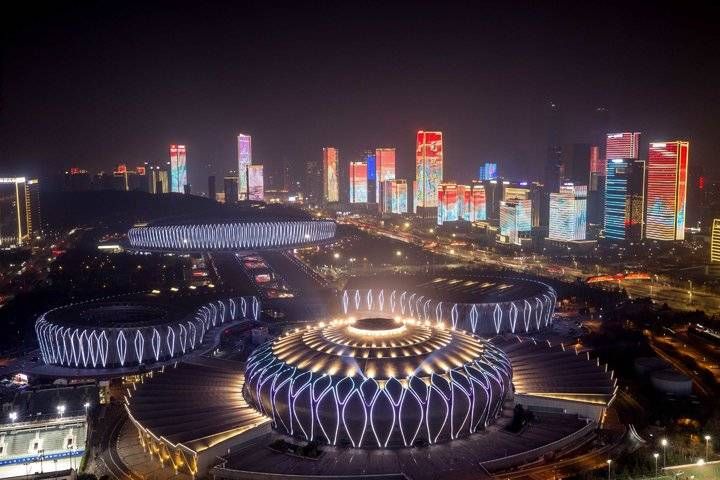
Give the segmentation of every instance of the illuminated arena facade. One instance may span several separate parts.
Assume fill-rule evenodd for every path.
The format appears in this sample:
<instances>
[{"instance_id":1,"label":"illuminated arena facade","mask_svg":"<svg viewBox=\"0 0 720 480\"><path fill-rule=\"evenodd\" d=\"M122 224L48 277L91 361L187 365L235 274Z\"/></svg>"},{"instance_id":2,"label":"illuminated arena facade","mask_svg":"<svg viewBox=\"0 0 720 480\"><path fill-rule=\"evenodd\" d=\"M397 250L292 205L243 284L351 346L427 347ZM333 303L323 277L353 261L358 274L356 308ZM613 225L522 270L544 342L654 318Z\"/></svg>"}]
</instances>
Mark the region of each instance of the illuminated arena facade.
<instances>
[{"instance_id":1,"label":"illuminated arena facade","mask_svg":"<svg viewBox=\"0 0 720 480\"><path fill-rule=\"evenodd\" d=\"M348 317L293 330L255 350L246 363L244 395L250 405L270 418L274 429L301 439L326 444L359 447L400 447L427 443L432 444L462 437L483 429L501 414L506 395L511 389L512 373L510 363L503 352L493 345L471 334L426 321L408 317L355 319Z\"/></svg>"},{"instance_id":2,"label":"illuminated arena facade","mask_svg":"<svg viewBox=\"0 0 720 480\"><path fill-rule=\"evenodd\" d=\"M527 278L493 276L488 275L460 278L439 276L435 277L405 276L398 278L371 277L352 279L342 293L342 307L345 314L353 315L362 312L374 312L380 314L410 316L461 330L465 330L481 336L492 336L505 333L528 333L542 330L552 322L557 296L555 290L545 283ZM394 288L397 284L408 285L405 289Z\"/></svg>"},{"instance_id":3,"label":"illuminated arena facade","mask_svg":"<svg viewBox=\"0 0 720 480\"><path fill-rule=\"evenodd\" d=\"M98 369L136 367L179 358L201 346L208 332L228 322L245 318L259 318L259 304L256 297L243 297L214 300L186 310L181 314L157 301L148 301L147 296L131 295L74 304L57 308L44 313L34 324L43 360L45 364L84 369Z\"/></svg>"},{"instance_id":4,"label":"illuminated arena facade","mask_svg":"<svg viewBox=\"0 0 720 480\"><path fill-rule=\"evenodd\" d=\"M209 251L226 251L294 248L326 241L334 238L336 225L334 221L315 218L301 210L275 205L253 204L248 206L229 209L211 216L174 217L135 226L128 231L128 241L131 249L145 251L176 251L180 252Z\"/></svg>"}]
</instances>

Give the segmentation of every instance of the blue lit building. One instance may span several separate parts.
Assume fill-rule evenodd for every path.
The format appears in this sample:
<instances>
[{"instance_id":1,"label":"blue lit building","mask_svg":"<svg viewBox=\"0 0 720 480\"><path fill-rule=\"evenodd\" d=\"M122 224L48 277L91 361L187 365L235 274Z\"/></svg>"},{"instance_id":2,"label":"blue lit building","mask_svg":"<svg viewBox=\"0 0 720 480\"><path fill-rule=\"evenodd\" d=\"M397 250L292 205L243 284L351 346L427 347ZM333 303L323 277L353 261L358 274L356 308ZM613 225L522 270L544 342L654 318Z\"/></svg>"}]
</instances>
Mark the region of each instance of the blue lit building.
<instances>
[{"instance_id":1,"label":"blue lit building","mask_svg":"<svg viewBox=\"0 0 720 480\"><path fill-rule=\"evenodd\" d=\"M479 177L478 175L479 180L494 180L498 178L497 169L497 163L490 163L486 162L485 164L480 166L479 171Z\"/></svg>"},{"instance_id":2,"label":"blue lit building","mask_svg":"<svg viewBox=\"0 0 720 480\"><path fill-rule=\"evenodd\" d=\"M645 162L637 159L608 159L605 192L604 238L610 241L640 240L643 234L645 169Z\"/></svg>"},{"instance_id":3,"label":"blue lit building","mask_svg":"<svg viewBox=\"0 0 720 480\"><path fill-rule=\"evenodd\" d=\"M587 186L583 186L570 184L566 184L560 187L559 192L550 194L549 224L549 239L561 241L577 241L586 239L587 207Z\"/></svg>"}]
</instances>

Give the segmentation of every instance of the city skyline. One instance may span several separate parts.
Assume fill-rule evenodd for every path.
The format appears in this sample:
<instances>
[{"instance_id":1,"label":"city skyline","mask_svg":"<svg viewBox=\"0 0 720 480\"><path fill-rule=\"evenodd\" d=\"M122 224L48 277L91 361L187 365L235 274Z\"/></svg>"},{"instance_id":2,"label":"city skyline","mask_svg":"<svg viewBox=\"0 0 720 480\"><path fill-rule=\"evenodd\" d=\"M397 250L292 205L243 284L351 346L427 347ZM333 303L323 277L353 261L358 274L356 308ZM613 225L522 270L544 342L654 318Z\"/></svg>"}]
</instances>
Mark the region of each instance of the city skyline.
<instances>
[{"instance_id":1,"label":"city skyline","mask_svg":"<svg viewBox=\"0 0 720 480\"><path fill-rule=\"evenodd\" d=\"M628 6L623 16L612 15L613 8L580 9L566 5L556 12L521 8L506 10L490 6L462 7L450 5L431 20L406 4L376 6L381 26L395 26L381 39L369 39L361 48L341 38L337 50L329 51L321 39L341 28L361 32L366 13L348 19L337 5L323 4L304 12L278 8L267 9L286 28L273 43L261 37L271 26L262 7L243 11L246 27L241 33L225 28L237 7L206 11L206 26L180 29L187 33L178 39L165 25L189 25L198 6L186 5L186 13L165 12L162 6L100 5L93 8L60 4L47 12L16 10L3 59L3 83L14 95L5 97L5 107L0 113L0 160L12 170L29 169L34 176L71 166L109 170L118 163L162 162L168 144L187 144L195 168L189 170L191 185L205 185L207 176L233 170L236 131L245 131L256 137L255 157L271 172L287 161L296 173L325 145L339 145L348 159L359 160L367 147L393 145L397 150L397 177L408 177L414 163L412 134L419 129L443 130L452 149L446 153L447 178L469 177L484 162L496 163L507 175L539 177L546 152L549 106L557 106L562 143L596 143L603 131L643 130L647 141L681 137L693 143L694 168L705 168L707 174L719 175L714 160L719 148L709 120L718 116L712 103L703 101L712 90L709 80L720 67L708 53L716 41L702 22L702 8L679 21L668 11ZM120 66L94 65L92 60L75 58L66 65L57 65L57 49L75 49L71 35L58 42L56 34L75 29L95 53L111 56ZM125 15L143 49L131 45L129 55L112 35L123 38L122 26L109 21L106 13L113 8ZM425 53L416 49L417 39L408 33L429 23L443 33ZM319 75L321 59L353 81L337 83ZM439 61L432 74L406 81L428 55ZM662 78L646 74L659 60L680 62ZM184 73L164 78L176 50L183 59ZM303 21L318 15L329 20L320 22L317 36L306 33ZM76 121L55 123L41 112L63 110ZM274 79L265 85L243 73L248 68ZM251 44L250 55L235 59L236 42ZM75 78L71 83L44 76L44 68L57 68L58 78ZM592 25L604 35L585 35L576 25ZM229 52L214 56L198 53L203 48ZM100 80L116 94L109 96L95 85ZM575 47L567 50L553 39L562 37ZM655 99L671 95L673 108ZM207 78L198 78L198 71L217 72ZM459 41L463 31L472 32L466 42ZM661 27L668 35L651 35ZM308 62L293 63L298 54ZM702 76L694 67L702 60ZM372 48L379 42L392 48ZM379 65L374 74L366 65ZM147 67L141 78L137 66ZM574 82L582 74L587 82ZM674 49L666 48L672 38Z\"/></svg>"}]
</instances>

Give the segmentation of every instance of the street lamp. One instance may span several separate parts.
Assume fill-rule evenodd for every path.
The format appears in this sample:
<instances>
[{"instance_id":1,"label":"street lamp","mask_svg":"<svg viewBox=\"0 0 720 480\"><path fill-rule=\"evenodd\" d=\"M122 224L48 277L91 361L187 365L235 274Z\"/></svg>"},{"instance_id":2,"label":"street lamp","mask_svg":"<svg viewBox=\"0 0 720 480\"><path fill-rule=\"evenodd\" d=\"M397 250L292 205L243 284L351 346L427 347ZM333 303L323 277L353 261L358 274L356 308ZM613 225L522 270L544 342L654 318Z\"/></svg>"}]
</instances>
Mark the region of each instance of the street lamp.
<instances>
[{"instance_id":1,"label":"street lamp","mask_svg":"<svg viewBox=\"0 0 720 480\"><path fill-rule=\"evenodd\" d=\"M83 406L84 406L85 412L85 413L86 418L88 414L88 410L90 406L90 404L89 402L85 402Z\"/></svg>"},{"instance_id":2,"label":"street lamp","mask_svg":"<svg viewBox=\"0 0 720 480\"><path fill-rule=\"evenodd\" d=\"M706 445L705 454L706 452L705 458L709 460L709 443L711 439L711 436L707 434L704 437Z\"/></svg>"},{"instance_id":3,"label":"street lamp","mask_svg":"<svg viewBox=\"0 0 720 480\"><path fill-rule=\"evenodd\" d=\"M10 412L9 414L9 418L13 424L17 419L18 415L17 412Z\"/></svg>"},{"instance_id":4,"label":"street lamp","mask_svg":"<svg viewBox=\"0 0 720 480\"><path fill-rule=\"evenodd\" d=\"M657 479L658 475L658 463L659 453L655 452L653 455L655 463L655 476Z\"/></svg>"},{"instance_id":5,"label":"street lamp","mask_svg":"<svg viewBox=\"0 0 720 480\"><path fill-rule=\"evenodd\" d=\"M606 462L608 466L608 480L610 480L611 476L611 468L612 460L610 459L609 458Z\"/></svg>"},{"instance_id":6,"label":"street lamp","mask_svg":"<svg viewBox=\"0 0 720 480\"><path fill-rule=\"evenodd\" d=\"M60 417L61 419L65 411L65 405L58 405L57 408L58 413Z\"/></svg>"},{"instance_id":7,"label":"street lamp","mask_svg":"<svg viewBox=\"0 0 720 480\"><path fill-rule=\"evenodd\" d=\"M667 467L666 466L666 451L668 444L668 443L667 439L663 438L661 441L661 445L663 448L663 468Z\"/></svg>"}]
</instances>

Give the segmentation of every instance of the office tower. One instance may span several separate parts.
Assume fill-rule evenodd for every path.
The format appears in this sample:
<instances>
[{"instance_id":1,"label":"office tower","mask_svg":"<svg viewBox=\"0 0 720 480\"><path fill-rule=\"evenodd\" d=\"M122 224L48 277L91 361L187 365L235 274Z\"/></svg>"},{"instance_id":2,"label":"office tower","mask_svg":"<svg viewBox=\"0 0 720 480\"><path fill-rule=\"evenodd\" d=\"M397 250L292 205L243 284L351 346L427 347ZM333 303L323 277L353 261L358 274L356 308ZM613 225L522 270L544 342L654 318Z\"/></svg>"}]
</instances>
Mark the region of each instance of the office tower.
<instances>
[{"instance_id":1,"label":"office tower","mask_svg":"<svg viewBox=\"0 0 720 480\"><path fill-rule=\"evenodd\" d=\"M248 199L248 168L252 163L252 150L251 137L252 136L240 133L237 138L238 146L238 193L240 201Z\"/></svg>"},{"instance_id":2,"label":"office tower","mask_svg":"<svg viewBox=\"0 0 720 480\"><path fill-rule=\"evenodd\" d=\"M376 203L378 200L376 193L379 186L376 167L376 155L374 152L366 151L363 156L363 160L361 160L367 164L367 173L368 203Z\"/></svg>"},{"instance_id":3,"label":"office tower","mask_svg":"<svg viewBox=\"0 0 720 480\"><path fill-rule=\"evenodd\" d=\"M607 134L606 159L606 175L604 217L604 238L611 241L640 240L643 235L645 184L645 162L638 159L639 133L628 133Z\"/></svg>"},{"instance_id":4,"label":"office tower","mask_svg":"<svg viewBox=\"0 0 720 480\"><path fill-rule=\"evenodd\" d=\"M458 216L460 220L468 221L472 221L472 216L473 212L472 208L472 204L471 187L468 185L457 185L458 197Z\"/></svg>"},{"instance_id":5,"label":"office tower","mask_svg":"<svg viewBox=\"0 0 720 480\"><path fill-rule=\"evenodd\" d=\"M289 191L294 188L293 182L290 175L290 163L287 158L283 158L282 163L281 170L280 174L281 180L280 186L282 190Z\"/></svg>"},{"instance_id":6,"label":"office tower","mask_svg":"<svg viewBox=\"0 0 720 480\"><path fill-rule=\"evenodd\" d=\"M407 181L403 179L384 180L381 191L383 192L383 196L382 209L383 213L403 214L408 212L408 188Z\"/></svg>"},{"instance_id":7,"label":"office tower","mask_svg":"<svg viewBox=\"0 0 720 480\"><path fill-rule=\"evenodd\" d=\"M368 166L366 162L350 162L349 169L349 185L350 189L349 194L349 203L367 203L368 199L368 187L367 178Z\"/></svg>"},{"instance_id":8,"label":"office tower","mask_svg":"<svg viewBox=\"0 0 720 480\"><path fill-rule=\"evenodd\" d=\"M510 200L510 201L500 201L500 236L505 238L506 243L521 245L520 234L531 231L531 216L532 204L531 200Z\"/></svg>"},{"instance_id":9,"label":"office tower","mask_svg":"<svg viewBox=\"0 0 720 480\"><path fill-rule=\"evenodd\" d=\"M148 190L150 193L157 194L168 193L170 190L170 182L168 172L167 170L159 166L154 166L150 165L146 170L146 180L148 184Z\"/></svg>"},{"instance_id":10,"label":"office tower","mask_svg":"<svg viewBox=\"0 0 720 480\"><path fill-rule=\"evenodd\" d=\"M0 247L18 246L24 244L41 234L42 228L41 219L39 183L37 179L27 179L23 177L12 177L8 178L0 178Z\"/></svg>"},{"instance_id":11,"label":"office tower","mask_svg":"<svg viewBox=\"0 0 720 480\"><path fill-rule=\"evenodd\" d=\"M438 188L438 203L437 216L437 224L441 226L444 222L457 221L459 218L458 185L454 183L441 183Z\"/></svg>"},{"instance_id":12,"label":"office tower","mask_svg":"<svg viewBox=\"0 0 720 480\"><path fill-rule=\"evenodd\" d=\"M185 145L170 145L170 168L171 191L177 193L185 193L187 181L186 149Z\"/></svg>"},{"instance_id":13,"label":"office tower","mask_svg":"<svg viewBox=\"0 0 720 480\"><path fill-rule=\"evenodd\" d=\"M720 219L713 219L711 233L710 261L714 263L720 262Z\"/></svg>"},{"instance_id":14,"label":"office tower","mask_svg":"<svg viewBox=\"0 0 720 480\"><path fill-rule=\"evenodd\" d=\"M378 148L375 150L376 164L376 173L377 181L376 196L379 204L382 197L382 187L385 181L396 179L396 148Z\"/></svg>"},{"instance_id":15,"label":"office tower","mask_svg":"<svg viewBox=\"0 0 720 480\"><path fill-rule=\"evenodd\" d=\"M333 147L325 147L323 150L323 197L325 202L339 202L339 180L338 176L339 172L339 150Z\"/></svg>"},{"instance_id":16,"label":"office tower","mask_svg":"<svg viewBox=\"0 0 720 480\"><path fill-rule=\"evenodd\" d=\"M587 219L589 223L596 225L602 224L603 219L603 211L605 184L606 166L606 161L601 157L600 146L592 146L590 150L589 169L588 200Z\"/></svg>"},{"instance_id":17,"label":"office tower","mask_svg":"<svg viewBox=\"0 0 720 480\"><path fill-rule=\"evenodd\" d=\"M249 194L248 199L255 201L264 201L264 188L263 165L247 165L248 190Z\"/></svg>"},{"instance_id":18,"label":"office tower","mask_svg":"<svg viewBox=\"0 0 720 480\"><path fill-rule=\"evenodd\" d=\"M487 219L486 212L487 207L486 192L485 186L478 182L473 182L471 189L471 216L470 221L483 221Z\"/></svg>"},{"instance_id":19,"label":"office tower","mask_svg":"<svg viewBox=\"0 0 720 480\"><path fill-rule=\"evenodd\" d=\"M607 134L606 147L606 160L613 159L638 159L640 136L640 132L625 132L623 133L617 133Z\"/></svg>"},{"instance_id":20,"label":"office tower","mask_svg":"<svg viewBox=\"0 0 720 480\"><path fill-rule=\"evenodd\" d=\"M562 149L562 175L561 179L562 183L572 183L582 185L587 185L589 181L590 171L590 164L588 160L591 156L592 149L590 145L586 144L575 143L564 145ZM554 192L559 190L550 190Z\"/></svg>"},{"instance_id":21,"label":"office tower","mask_svg":"<svg viewBox=\"0 0 720 480\"><path fill-rule=\"evenodd\" d=\"M550 101L545 112L547 132L547 143L544 184L548 191L557 191L561 183L564 176L563 170L562 147L562 120L560 108L556 103Z\"/></svg>"},{"instance_id":22,"label":"office tower","mask_svg":"<svg viewBox=\"0 0 720 480\"><path fill-rule=\"evenodd\" d=\"M208 177L208 197L213 201L217 200L216 199L216 176L212 175Z\"/></svg>"},{"instance_id":23,"label":"office tower","mask_svg":"<svg viewBox=\"0 0 720 480\"><path fill-rule=\"evenodd\" d=\"M647 193L645 235L648 239L667 241L684 240L685 236L685 227L689 149L689 143L685 141L673 141L669 142L656 142L650 143L647 165Z\"/></svg>"},{"instance_id":24,"label":"office tower","mask_svg":"<svg viewBox=\"0 0 720 480\"><path fill-rule=\"evenodd\" d=\"M586 240L587 186L568 183L560 187L559 192L550 194L549 240L567 241Z\"/></svg>"},{"instance_id":25,"label":"office tower","mask_svg":"<svg viewBox=\"0 0 720 480\"><path fill-rule=\"evenodd\" d=\"M489 163L487 162L480 166L479 171L478 179L482 181L487 180L493 180L497 179L497 163Z\"/></svg>"},{"instance_id":26,"label":"office tower","mask_svg":"<svg viewBox=\"0 0 720 480\"><path fill-rule=\"evenodd\" d=\"M319 204L323 198L323 171L321 163L316 160L312 160L305 163L305 176L304 180L303 191L306 201L307 201L313 204Z\"/></svg>"},{"instance_id":27,"label":"office tower","mask_svg":"<svg viewBox=\"0 0 720 480\"><path fill-rule=\"evenodd\" d=\"M443 177L443 147L442 132L437 131L433 132L420 131L417 133L416 146L416 183L414 195L415 199L414 206L415 212L419 208L438 207L438 189Z\"/></svg>"},{"instance_id":28,"label":"office tower","mask_svg":"<svg viewBox=\"0 0 720 480\"><path fill-rule=\"evenodd\" d=\"M481 182L485 190L486 206L486 219L499 219L500 203L503 199L504 187L504 181L499 179Z\"/></svg>"},{"instance_id":29,"label":"office tower","mask_svg":"<svg viewBox=\"0 0 720 480\"><path fill-rule=\"evenodd\" d=\"M234 176L225 176L223 183L223 187L225 203L237 203L239 197L238 194L238 177Z\"/></svg>"}]
</instances>

